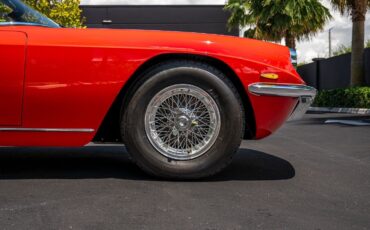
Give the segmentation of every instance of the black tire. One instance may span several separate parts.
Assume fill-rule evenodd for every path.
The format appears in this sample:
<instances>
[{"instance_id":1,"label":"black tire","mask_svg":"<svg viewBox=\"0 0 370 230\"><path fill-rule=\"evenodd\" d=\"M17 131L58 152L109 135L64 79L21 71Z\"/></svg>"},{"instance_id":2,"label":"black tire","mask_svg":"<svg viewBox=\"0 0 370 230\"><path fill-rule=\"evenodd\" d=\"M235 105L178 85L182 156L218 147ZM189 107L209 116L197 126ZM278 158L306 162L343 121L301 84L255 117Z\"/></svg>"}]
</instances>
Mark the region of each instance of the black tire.
<instances>
[{"instance_id":1,"label":"black tire","mask_svg":"<svg viewBox=\"0 0 370 230\"><path fill-rule=\"evenodd\" d=\"M155 66L141 75L138 81L130 92L128 103L124 104L121 126L121 131L124 142L132 159L140 168L153 175L164 178L173 179L196 179L210 176L219 172L229 164L240 145L244 131L244 115L242 103L238 93L234 86L230 81L222 72L211 66L201 62L185 60L169 61ZM174 84L188 84L196 86L206 91L215 101L220 112L221 124L219 133L215 142L206 153L194 159L188 160L179 160L171 159L163 155L153 147L147 136L145 128L145 114L147 106L155 95L162 90Z\"/></svg>"}]
</instances>

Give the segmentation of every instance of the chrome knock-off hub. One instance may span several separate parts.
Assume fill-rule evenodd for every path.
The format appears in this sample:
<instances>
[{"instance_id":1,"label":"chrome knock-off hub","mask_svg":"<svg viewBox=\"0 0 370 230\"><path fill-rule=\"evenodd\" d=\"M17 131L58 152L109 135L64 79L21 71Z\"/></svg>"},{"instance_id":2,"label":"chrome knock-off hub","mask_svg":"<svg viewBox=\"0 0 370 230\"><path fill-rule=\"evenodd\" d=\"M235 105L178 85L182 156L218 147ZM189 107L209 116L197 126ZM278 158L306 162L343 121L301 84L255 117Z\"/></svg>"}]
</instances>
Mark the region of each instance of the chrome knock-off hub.
<instances>
[{"instance_id":1,"label":"chrome knock-off hub","mask_svg":"<svg viewBox=\"0 0 370 230\"><path fill-rule=\"evenodd\" d=\"M180 130L180 131L184 131L188 130L191 126L191 121L189 117L185 115L181 115L179 116L175 119L176 123L175 124L176 128Z\"/></svg>"}]
</instances>

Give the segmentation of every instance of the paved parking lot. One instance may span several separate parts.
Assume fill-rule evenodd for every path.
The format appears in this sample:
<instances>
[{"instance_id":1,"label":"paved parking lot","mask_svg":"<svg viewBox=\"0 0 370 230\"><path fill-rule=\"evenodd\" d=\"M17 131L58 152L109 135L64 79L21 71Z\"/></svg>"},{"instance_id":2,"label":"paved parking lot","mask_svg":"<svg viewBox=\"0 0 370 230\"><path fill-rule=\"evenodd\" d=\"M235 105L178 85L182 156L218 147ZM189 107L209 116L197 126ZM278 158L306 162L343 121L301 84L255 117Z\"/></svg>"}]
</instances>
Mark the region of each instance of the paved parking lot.
<instances>
[{"instance_id":1,"label":"paved parking lot","mask_svg":"<svg viewBox=\"0 0 370 230\"><path fill-rule=\"evenodd\" d=\"M276 134L262 141L244 141L241 148L231 166L224 172L217 176L200 181L180 182L160 181L147 176L129 161L123 147L88 147L80 149L0 149L0 229L250 229L370 229L370 126L359 127L334 124L324 124L325 119L370 119L365 116L330 114L310 114L302 121L287 124Z\"/></svg>"}]
</instances>

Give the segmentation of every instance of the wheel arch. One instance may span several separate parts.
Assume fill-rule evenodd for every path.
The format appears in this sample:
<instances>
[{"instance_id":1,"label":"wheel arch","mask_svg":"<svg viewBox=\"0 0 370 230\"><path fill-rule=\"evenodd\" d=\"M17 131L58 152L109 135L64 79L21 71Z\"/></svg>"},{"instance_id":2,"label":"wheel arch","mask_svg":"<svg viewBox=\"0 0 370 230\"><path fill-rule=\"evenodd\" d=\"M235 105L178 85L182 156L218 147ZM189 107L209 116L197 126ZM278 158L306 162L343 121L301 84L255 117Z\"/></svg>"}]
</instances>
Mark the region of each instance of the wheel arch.
<instances>
[{"instance_id":1,"label":"wheel arch","mask_svg":"<svg viewBox=\"0 0 370 230\"><path fill-rule=\"evenodd\" d=\"M254 139L256 132L256 124L252 105L246 92L239 78L230 66L218 59L209 56L188 54L161 54L148 60L138 68L122 88L109 110L99 128L92 142L122 142L120 127L120 117L126 106L122 106L130 100L130 92L134 90L135 83L140 79L140 76L154 66L166 61L177 60L187 60L198 61L210 65L224 73L231 81L236 88L242 100L246 122L246 127L244 135L244 139Z\"/></svg>"}]
</instances>

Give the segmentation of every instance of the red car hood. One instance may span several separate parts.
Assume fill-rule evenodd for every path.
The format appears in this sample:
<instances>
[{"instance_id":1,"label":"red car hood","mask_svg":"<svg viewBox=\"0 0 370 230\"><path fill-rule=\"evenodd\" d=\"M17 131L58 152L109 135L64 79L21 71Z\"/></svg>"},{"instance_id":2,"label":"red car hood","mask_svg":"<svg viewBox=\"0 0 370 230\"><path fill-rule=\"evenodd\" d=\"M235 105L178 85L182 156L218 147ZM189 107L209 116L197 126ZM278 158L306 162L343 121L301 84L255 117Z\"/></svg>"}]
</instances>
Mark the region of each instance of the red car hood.
<instances>
[{"instance_id":1,"label":"red car hood","mask_svg":"<svg viewBox=\"0 0 370 230\"><path fill-rule=\"evenodd\" d=\"M232 57L238 59L242 59L263 64L272 66L276 68L294 70L290 62L290 53L287 47L271 43L250 39L220 35L183 32L160 31L138 30L97 29L70 29L62 28L58 29L48 28L36 27L30 30L28 27L30 40L29 45L42 45L94 47L126 48L133 49L148 49L161 50L167 52L181 52Z\"/></svg>"}]
</instances>

